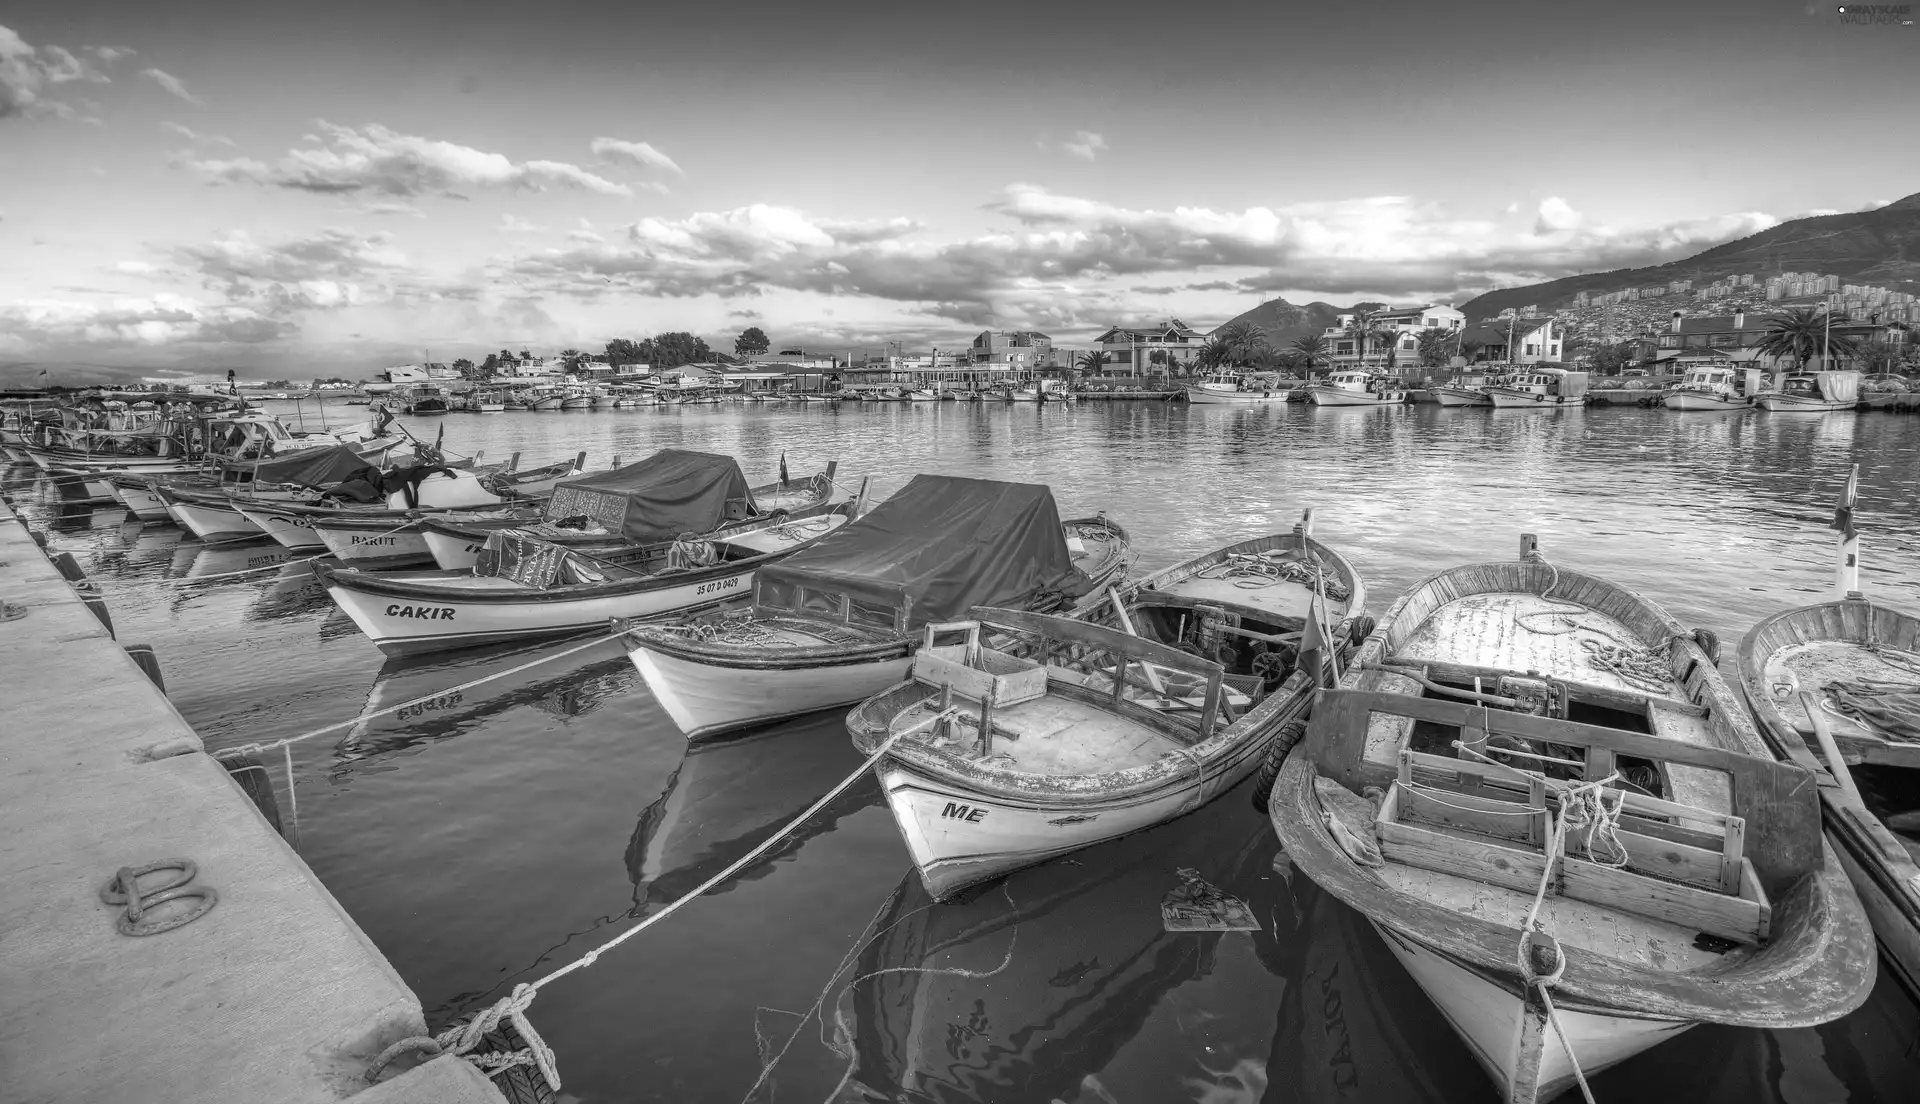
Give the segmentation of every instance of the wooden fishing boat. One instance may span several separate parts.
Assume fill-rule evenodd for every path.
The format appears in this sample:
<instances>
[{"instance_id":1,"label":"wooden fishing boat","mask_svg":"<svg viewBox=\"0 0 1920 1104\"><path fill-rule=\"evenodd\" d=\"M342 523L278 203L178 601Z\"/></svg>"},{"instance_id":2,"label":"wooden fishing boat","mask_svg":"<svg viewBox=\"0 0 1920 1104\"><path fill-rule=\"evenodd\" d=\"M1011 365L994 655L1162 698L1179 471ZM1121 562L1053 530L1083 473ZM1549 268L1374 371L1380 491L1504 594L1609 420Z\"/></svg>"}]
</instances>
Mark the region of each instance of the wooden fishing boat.
<instances>
[{"instance_id":1,"label":"wooden fishing boat","mask_svg":"<svg viewBox=\"0 0 1920 1104\"><path fill-rule=\"evenodd\" d=\"M1683 374L1681 381L1662 396L1662 404L1666 409L1680 411L1722 411L1751 409L1764 374L1760 369L1736 369L1723 361L1688 367Z\"/></svg>"},{"instance_id":2,"label":"wooden fishing boat","mask_svg":"<svg viewBox=\"0 0 1920 1104\"><path fill-rule=\"evenodd\" d=\"M1447 569L1418 584L1385 615L1335 689L1322 692L1304 739L1287 758L1271 793L1270 814L1282 844L1301 873L1366 916L1453 1025L1508 1101L1539 1102L1700 1022L1775 1029L1828 1023L1863 1003L1873 985L1875 957L1864 914L1821 836L1812 775L1773 759L1696 634L1649 601L1602 580L1548 564L1525 536L1522 561Z\"/></svg>"},{"instance_id":3,"label":"wooden fishing boat","mask_svg":"<svg viewBox=\"0 0 1920 1104\"><path fill-rule=\"evenodd\" d=\"M1909 992L1920 997L1920 845L1914 825L1897 834L1883 820L1888 811L1868 805L1849 769L1920 768L1920 617L1878 604L1859 590L1858 539L1852 525L1858 466L1848 480L1836 524L1840 531L1836 596L1832 601L1783 611L1760 622L1740 642L1737 665L1741 683L1761 730L1782 758L1818 774L1828 840L1859 896L1885 955Z\"/></svg>"},{"instance_id":4,"label":"wooden fishing boat","mask_svg":"<svg viewBox=\"0 0 1920 1104\"><path fill-rule=\"evenodd\" d=\"M1305 388L1308 402L1318 406L1372 406L1405 404L1408 394L1396 378L1375 376L1363 370L1332 371L1324 381L1312 383Z\"/></svg>"},{"instance_id":5,"label":"wooden fishing boat","mask_svg":"<svg viewBox=\"0 0 1920 1104\"><path fill-rule=\"evenodd\" d=\"M459 516L446 515L421 518L418 532L430 559L442 570L465 570L473 567L489 533L513 527L553 544L592 553L621 548L630 542L626 535L575 509L571 496L562 495L557 501L550 499L536 510L531 507L497 517ZM785 512L796 517L810 516L830 501L837 486L834 481L838 461L830 462L823 472L799 480L781 479L749 488L754 513L771 514ZM635 480L674 478L675 460L686 451L667 449L619 470ZM658 470L658 477L647 473Z\"/></svg>"},{"instance_id":6,"label":"wooden fishing boat","mask_svg":"<svg viewBox=\"0 0 1920 1104\"><path fill-rule=\"evenodd\" d=\"M1442 408L1471 407L1491 407L1494 403L1487 393L1487 388L1505 383L1506 375L1491 374L1488 370L1460 371L1447 383L1427 388L1428 393Z\"/></svg>"},{"instance_id":7,"label":"wooden fishing boat","mask_svg":"<svg viewBox=\"0 0 1920 1104\"><path fill-rule=\"evenodd\" d=\"M1241 373L1229 370L1220 370L1209 374L1202 380L1187 387L1186 392L1189 403L1238 405L1286 402L1287 390L1261 386L1255 381Z\"/></svg>"},{"instance_id":8,"label":"wooden fishing boat","mask_svg":"<svg viewBox=\"0 0 1920 1104\"><path fill-rule=\"evenodd\" d=\"M1563 369L1528 366L1499 384L1487 388L1486 392L1495 408L1553 409L1585 405L1589 374Z\"/></svg>"},{"instance_id":9,"label":"wooden fishing boat","mask_svg":"<svg viewBox=\"0 0 1920 1104\"><path fill-rule=\"evenodd\" d=\"M632 661L677 726L691 739L743 728L780 717L856 703L905 678L923 625L960 616L973 606L990 601L1029 609L1066 610L1120 577L1134 558L1125 530L1102 517L1061 522L1047 487L922 474L856 524L758 576L751 608L738 617L688 619L634 630Z\"/></svg>"},{"instance_id":10,"label":"wooden fishing boat","mask_svg":"<svg viewBox=\"0 0 1920 1104\"><path fill-rule=\"evenodd\" d=\"M601 518L630 538L628 548L595 556L507 529L489 534L486 553L471 571L373 573L319 567L332 597L382 651L395 655L473 646L510 639L564 635L605 627L612 618L658 618L750 595L755 573L851 521L859 502L838 503L799 523L782 516L755 516L744 477L732 458L687 452L679 460L682 478L663 482L651 478L622 483L636 465L570 482L555 493L570 496L571 508ZM704 532L706 537L673 537Z\"/></svg>"},{"instance_id":11,"label":"wooden fishing boat","mask_svg":"<svg viewBox=\"0 0 1920 1104\"><path fill-rule=\"evenodd\" d=\"M1820 413L1843 410L1854 410L1859 403L1861 372L1854 370L1832 370L1786 376L1779 389L1759 393L1754 401L1763 410L1780 413Z\"/></svg>"},{"instance_id":12,"label":"wooden fishing boat","mask_svg":"<svg viewBox=\"0 0 1920 1104\"><path fill-rule=\"evenodd\" d=\"M940 900L976 883L1183 816L1237 785L1259 766L1277 732L1304 710L1319 682L1311 657L1271 692L1258 693L1244 713L1227 704L1222 665L1124 631L1069 618L977 607L966 622L930 625L907 679L860 704L847 718L856 748L870 755L892 745L874 769L927 891ZM964 633L960 644L937 644L942 633Z\"/></svg>"},{"instance_id":13,"label":"wooden fishing boat","mask_svg":"<svg viewBox=\"0 0 1920 1104\"><path fill-rule=\"evenodd\" d=\"M386 495L383 502L341 502L337 497L319 494L282 501L251 495L230 495L230 502L245 520L285 547L301 553L331 550L336 543L353 559L370 553L375 559L414 553L416 563L431 559L418 535L410 533L416 510L455 512L496 511L509 504L541 501L559 480L578 474L577 460L523 472L441 469ZM376 532L394 538L395 544L367 544L367 538ZM322 525L330 526L334 536L330 541ZM406 534L405 548L398 542Z\"/></svg>"}]
</instances>

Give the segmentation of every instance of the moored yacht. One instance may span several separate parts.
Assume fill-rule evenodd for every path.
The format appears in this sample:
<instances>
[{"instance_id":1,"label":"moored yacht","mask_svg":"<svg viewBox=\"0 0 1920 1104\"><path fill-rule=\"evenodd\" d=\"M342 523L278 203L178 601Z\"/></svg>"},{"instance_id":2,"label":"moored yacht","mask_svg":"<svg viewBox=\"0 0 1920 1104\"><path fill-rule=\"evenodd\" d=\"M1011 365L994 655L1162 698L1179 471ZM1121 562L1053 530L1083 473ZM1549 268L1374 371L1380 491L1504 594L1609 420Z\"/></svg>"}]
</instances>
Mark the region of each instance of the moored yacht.
<instances>
[{"instance_id":1,"label":"moored yacht","mask_svg":"<svg viewBox=\"0 0 1920 1104\"><path fill-rule=\"evenodd\" d=\"M1309 403L1320 406L1371 406L1404 404L1407 399L1407 392L1395 378L1375 376L1364 370L1344 370L1330 373L1326 380L1309 385L1307 389Z\"/></svg>"},{"instance_id":2,"label":"moored yacht","mask_svg":"<svg viewBox=\"0 0 1920 1104\"><path fill-rule=\"evenodd\" d=\"M1263 386L1244 374L1228 369L1211 372L1199 382L1189 385L1187 395L1189 402L1205 404L1240 404L1286 402L1287 390Z\"/></svg>"},{"instance_id":3,"label":"moored yacht","mask_svg":"<svg viewBox=\"0 0 1920 1104\"><path fill-rule=\"evenodd\" d=\"M1495 408L1545 408L1585 405L1589 374L1558 368L1530 367L1520 371L1511 378L1486 390Z\"/></svg>"}]
</instances>

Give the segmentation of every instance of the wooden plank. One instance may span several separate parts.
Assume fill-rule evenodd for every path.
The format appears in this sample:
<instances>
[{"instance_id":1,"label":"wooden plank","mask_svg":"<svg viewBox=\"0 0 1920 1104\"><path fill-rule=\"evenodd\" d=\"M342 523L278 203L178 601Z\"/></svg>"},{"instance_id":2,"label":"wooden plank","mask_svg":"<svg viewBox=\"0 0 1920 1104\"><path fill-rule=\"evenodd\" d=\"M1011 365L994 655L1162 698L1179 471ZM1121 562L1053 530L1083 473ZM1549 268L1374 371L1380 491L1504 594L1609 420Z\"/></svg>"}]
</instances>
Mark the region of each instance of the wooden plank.
<instances>
[{"instance_id":1,"label":"wooden plank","mask_svg":"<svg viewBox=\"0 0 1920 1104\"><path fill-rule=\"evenodd\" d=\"M1714 850L1629 831L1623 828L1616 831L1617 836L1629 855L1628 869L1684 882L1705 889L1718 890L1723 884L1721 869L1721 854ZM1568 847L1575 846L1577 839L1570 836Z\"/></svg>"},{"instance_id":2,"label":"wooden plank","mask_svg":"<svg viewBox=\"0 0 1920 1104\"><path fill-rule=\"evenodd\" d=\"M1403 790L1398 822L1405 824L1418 823L1463 830L1520 843L1530 843L1535 819L1524 807L1450 792L1443 795L1429 794L1416 789ZM1506 806L1502 808L1490 809L1486 806Z\"/></svg>"},{"instance_id":3,"label":"wooden plank","mask_svg":"<svg viewBox=\"0 0 1920 1104\"><path fill-rule=\"evenodd\" d=\"M1718 880L1718 888L1722 893L1735 894L1740 890L1745 842L1745 821L1738 817L1728 817L1725 826L1725 840L1722 852Z\"/></svg>"},{"instance_id":4,"label":"wooden plank","mask_svg":"<svg viewBox=\"0 0 1920 1104\"><path fill-rule=\"evenodd\" d=\"M1689 886L1666 882L1567 856L1562 873L1563 896L1664 921L1751 945L1761 942L1759 906L1753 901Z\"/></svg>"},{"instance_id":5,"label":"wooden plank","mask_svg":"<svg viewBox=\"0 0 1920 1104\"><path fill-rule=\"evenodd\" d=\"M1679 711L1703 717L1709 712L1706 708L1693 703L1571 680L1555 678L1568 688L1570 700L1619 710L1630 713L1643 713L1651 699ZM1502 675L1512 676L1520 673L1495 667L1426 659L1415 661L1391 659L1385 662L1410 664L1416 662L1429 668L1429 678L1437 682L1470 685L1476 676L1493 684Z\"/></svg>"},{"instance_id":6,"label":"wooden plank","mask_svg":"<svg viewBox=\"0 0 1920 1104\"><path fill-rule=\"evenodd\" d=\"M1528 894L1536 892L1545 866L1545 858L1542 854L1449 835L1399 823L1379 825L1379 841L1383 855L1390 860L1412 866L1460 876Z\"/></svg>"}]
</instances>

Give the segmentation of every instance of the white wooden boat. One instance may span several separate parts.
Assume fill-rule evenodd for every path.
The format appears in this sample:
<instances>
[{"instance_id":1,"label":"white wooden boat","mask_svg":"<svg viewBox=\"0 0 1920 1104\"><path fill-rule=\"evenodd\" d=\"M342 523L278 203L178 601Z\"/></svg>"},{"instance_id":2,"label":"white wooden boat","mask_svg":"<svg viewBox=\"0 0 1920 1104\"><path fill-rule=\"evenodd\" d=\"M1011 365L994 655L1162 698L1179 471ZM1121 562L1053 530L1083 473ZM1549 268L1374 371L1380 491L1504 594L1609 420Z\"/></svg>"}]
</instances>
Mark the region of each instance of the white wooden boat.
<instances>
[{"instance_id":1,"label":"white wooden boat","mask_svg":"<svg viewBox=\"0 0 1920 1104\"><path fill-rule=\"evenodd\" d=\"M1134 557L1125 531L1103 517L1060 522L1050 491L1042 486L922 475L848 529L758 576L751 609L736 617L686 619L634 630L630 656L655 697L688 739L703 738L795 714L855 704L906 677L921 628L988 601L1044 610L1070 608L1121 576Z\"/></svg>"},{"instance_id":2,"label":"white wooden boat","mask_svg":"<svg viewBox=\"0 0 1920 1104\"><path fill-rule=\"evenodd\" d=\"M1799 413L1818 413L1855 409L1859 402L1861 373L1853 370L1833 370L1787 376L1779 389L1760 393L1755 400L1757 405L1768 412Z\"/></svg>"},{"instance_id":3,"label":"white wooden boat","mask_svg":"<svg viewBox=\"0 0 1920 1104\"><path fill-rule=\"evenodd\" d=\"M1241 404L1284 403L1287 398L1287 390L1261 386L1241 373L1225 370L1211 373L1186 389L1188 402L1199 404Z\"/></svg>"},{"instance_id":4,"label":"white wooden boat","mask_svg":"<svg viewBox=\"0 0 1920 1104\"><path fill-rule=\"evenodd\" d=\"M916 402L934 402L938 401L943 397L938 390L914 389L908 393L909 400Z\"/></svg>"},{"instance_id":5,"label":"white wooden boat","mask_svg":"<svg viewBox=\"0 0 1920 1104\"><path fill-rule=\"evenodd\" d=\"M642 619L673 615L750 595L755 572L847 523L854 504L842 502L804 524L768 519L736 526L714 540L679 540L666 548L638 547L629 552L592 556L503 530L488 537L489 556L471 572L364 572L314 565L334 600L386 655L403 655L479 646L509 640L568 635L604 628L612 619Z\"/></svg>"},{"instance_id":6,"label":"white wooden boat","mask_svg":"<svg viewBox=\"0 0 1920 1104\"><path fill-rule=\"evenodd\" d=\"M1920 997L1920 838L1915 824L1896 834L1882 819L1886 811L1869 804L1852 778L1851 767L1875 770L1920 768L1920 617L1879 604L1859 591L1858 537L1850 530L1857 467L1843 499L1838 578L1834 600L1784 611L1759 622L1741 641L1736 662L1742 685L1761 730L1783 759L1818 773L1827 837L1867 912L1882 949L1909 993ZM1839 763L1823 752L1829 743Z\"/></svg>"},{"instance_id":7,"label":"white wooden boat","mask_svg":"<svg viewBox=\"0 0 1920 1104\"><path fill-rule=\"evenodd\" d=\"M165 502L146 478L137 476L111 476L107 478L113 489L115 497L137 518L143 521L168 521L171 516Z\"/></svg>"},{"instance_id":8,"label":"white wooden boat","mask_svg":"<svg viewBox=\"0 0 1920 1104\"><path fill-rule=\"evenodd\" d=\"M1269 814L1296 868L1368 918L1511 1102L1541 1101L1700 1022L1773 1029L1828 1023L1863 1003L1872 987L1876 958L1864 914L1820 834L1817 788L1807 771L1774 761L1700 640L1652 603L1604 581L1546 563L1523 537L1523 561L1452 568L1422 581L1385 615L1336 689L1321 694L1304 740L1289 755L1272 791Z\"/></svg>"},{"instance_id":9,"label":"white wooden boat","mask_svg":"<svg viewBox=\"0 0 1920 1104\"><path fill-rule=\"evenodd\" d=\"M1450 408L1483 406L1490 408L1493 404L1483 387L1450 384L1429 387L1428 392L1440 406Z\"/></svg>"},{"instance_id":10,"label":"white wooden boat","mask_svg":"<svg viewBox=\"0 0 1920 1104\"><path fill-rule=\"evenodd\" d=\"M1319 406L1371 406L1404 404L1407 400L1407 393L1394 378L1373 376L1365 370L1332 371L1325 380L1308 384L1306 391L1309 403Z\"/></svg>"},{"instance_id":11,"label":"white wooden boat","mask_svg":"<svg viewBox=\"0 0 1920 1104\"><path fill-rule=\"evenodd\" d=\"M1275 736L1308 702L1315 682L1302 671L1237 715L1226 705L1222 665L1117 629L1072 619L979 607L967 623L928 626L925 644L914 654L911 678L863 702L847 718L856 748L870 755L892 744L874 769L928 894L942 900L968 886L1184 815L1237 785L1259 766ZM935 644L942 632L964 632L961 644ZM1171 700L1162 708L1136 700L1142 694Z\"/></svg>"},{"instance_id":12,"label":"white wooden boat","mask_svg":"<svg viewBox=\"0 0 1920 1104\"><path fill-rule=\"evenodd\" d=\"M1681 411L1719 411L1752 409L1754 405L1753 395L1758 391L1759 381L1763 374L1759 369L1737 369L1727 366L1707 365L1688 368L1677 385L1665 393L1661 402L1666 409Z\"/></svg>"},{"instance_id":13,"label":"white wooden boat","mask_svg":"<svg viewBox=\"0 0 1920 1104\"><path fill-rule=\"evenodd\" d=\"M1554 409L1585 405L1589 374L1557 368L1526 367L1501 383L1487 388L1488 396L1496 408Z\"/></svg>"},{"instance_id":14,"label":"white wooden boat","mask_svg":"<svg viewBox=\"0 0 1920 1104\"><path fill-rule=\"evenodd\" d=\"M522 473L442 469L389 494L383 504L342 503L332 500L265 501L240 494L230 500L243 517L282 545L299 552L319 552L337 545L352 558L386 559L389 554L419 554L418 563L431 558L423 541L415 538L400 543L400 534L416 520L414 511L428 510L460 513L497 510L511 503L538 501L561 479L579 474L576 462L566 462ZM367 544L365 538L374 533L390 535L396 543ZM326 537L329 530L336 534L332 542Z\"/></svg>"}]
</instances>

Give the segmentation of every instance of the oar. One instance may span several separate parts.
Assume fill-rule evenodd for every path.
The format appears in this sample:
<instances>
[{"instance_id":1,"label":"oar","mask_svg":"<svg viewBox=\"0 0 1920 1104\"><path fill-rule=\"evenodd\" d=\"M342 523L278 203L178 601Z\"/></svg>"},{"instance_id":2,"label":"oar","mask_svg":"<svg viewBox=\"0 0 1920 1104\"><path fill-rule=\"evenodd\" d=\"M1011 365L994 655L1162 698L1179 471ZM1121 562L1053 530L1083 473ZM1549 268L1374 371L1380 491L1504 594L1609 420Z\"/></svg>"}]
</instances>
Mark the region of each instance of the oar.
<instances>
[{"instance_id":1,"label":"oar","mask_svg":"<svg viewBox=\"0 0 1920 1104\"><path fill-rule=\"evenodd\" d=\"M1861 796L1841 755L1827 719L1818 699L1812 692L1803 690L1799 696L1813 726L1814 733L1836 781L1855 805L1862 804Z\"/></svg>"}]
</instances>

